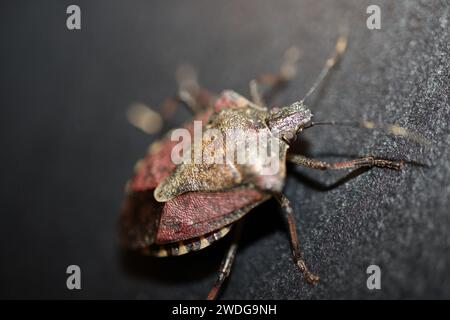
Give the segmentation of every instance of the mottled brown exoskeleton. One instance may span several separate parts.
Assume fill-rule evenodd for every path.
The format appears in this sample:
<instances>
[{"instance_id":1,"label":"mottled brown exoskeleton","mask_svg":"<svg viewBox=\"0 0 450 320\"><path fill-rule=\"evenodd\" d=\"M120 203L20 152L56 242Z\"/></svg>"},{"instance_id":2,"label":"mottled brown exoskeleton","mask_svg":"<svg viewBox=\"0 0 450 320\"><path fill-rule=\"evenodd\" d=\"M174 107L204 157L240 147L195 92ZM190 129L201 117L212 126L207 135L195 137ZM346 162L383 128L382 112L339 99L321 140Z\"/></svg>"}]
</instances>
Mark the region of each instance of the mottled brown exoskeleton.
<instances>
[{"instance_id":1,"label":"mottled brown exoskeleton","mask_svg":"<svg viewBox=\"0 0 450 320\"><path fill-rule=\"evenodd\" d=\"M176 143L167 137L151 146L149 153L136 167L136 174L128 185L126 202L120 220L122 243L127 247L156 256L180 255L206 247L227 234L235 224L234 237L222 263L217 280L207 298L215 299L220 287L229 274L235 257L240 230L240 219L254 207L273 197L279 202L287 218L294 261L309 283L315 284L320 278L310 272L301 253L293 211L290 201L282 193L286 176L286 163L290 162L309 168L322 170L367 167L377 167L400 170L404 163L370 157L335 163L329 163L290 153L290 144L302 130L321 124L358 126L371 129L376 127L372 122L353 123L312 122L312 114L305 104L305 99L311 95L345 51L347 43L346 37L339 37L335 50L326 63L313 86L302 100L282 108L268 109L258 88L260 83L276 88L282 86L296 74L296 65L299 54L297 49L288 49L279 74L262 76L250 82L251 101L232 91L226 91L217 97L199 86L192 69L184 68L178 73L179 88L179 99L194 110L197 120L202 121L205 133L213 129L222 132L235 128L252 129L276 138L280 142L276 156L280 164L278 172L270 175L262 174L258 159L252 164L241 164L233 161L220 164L190 163L173 164L170 158L171 152ZM384 126L390 133L414 138L409 132L399 126ZM205 148L210 141L205 137L201 141L201 148ZM170 100L166 105L166 111L174 104ZM132 121L139 127L144 127L140 121ZM133 119L146 118L144 113L141 117L134 115ZM187 125L188 130L192 131L192 125ZM216 152L227 151L222 148Z\"/></svg>"}]
</instances>

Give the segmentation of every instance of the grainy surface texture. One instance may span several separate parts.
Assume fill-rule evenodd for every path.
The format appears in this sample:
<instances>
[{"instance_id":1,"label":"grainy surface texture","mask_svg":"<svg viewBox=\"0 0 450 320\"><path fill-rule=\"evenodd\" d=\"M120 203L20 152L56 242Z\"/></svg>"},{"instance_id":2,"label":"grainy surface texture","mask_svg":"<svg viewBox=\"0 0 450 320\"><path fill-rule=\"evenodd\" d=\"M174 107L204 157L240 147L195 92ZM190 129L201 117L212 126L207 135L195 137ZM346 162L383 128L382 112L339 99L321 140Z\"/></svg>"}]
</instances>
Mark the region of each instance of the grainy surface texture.
<instances>
[{"instance_id":1,"label":"grainy surface texture","mask_svg":"<svg viewBox=\"0 0 450 320\"><path fill-rule=\"evenodd\" d=\"M410 160L427 166L409 165L400 173L374 168L334 188L327 188L346 173L325 173L292 167L285 191L294 204L305 256L312 270L321 276L321 283L314 288L306 283L292 262L287 234L275 202L269 202L248 214L243 240L232 275L221 297L227 299L414 298L450 298L450 208L449 6L446 0L344 1L178 1L162 2L77 1L82 11L82 31L66 30L66 11L69 1L10 1L2 3L0 24L1 146L0 298L204 298L214 280L227 240L195 254L159 260L121 252L116 238L116 223L123 196L123 187L136 160L144 155L147 145L156 138L147 136L129 126L125 118L126 107L135 101L155 106L175 91L174 71L179 63L188 62L198 67L202 84L215 91L230 88L247 95L247 81L259 73L277 70L283 50L294 44L301 46L300 75L274 103L280 105L296 101L307 91L333 47L341 24L349 27L349 48L342 62L313 100L312 107L316 119L369 119L379 122L397 123L420 133L433 143L428 151L414 143L380 133L361 130L323 127L312 129L302 136L303 152L321 159L334 160L370 154L381 157ZM82 268L82 291L66 290L66 266L76 264ZM382 290L370 291L366 288L366 267L371 264L380 265L382 272ZM382 13L381 30L366 29L366 9L369 4L379 4ZM167 128L182 124L190 115L181 110Z\"/></svg>"}]
</instances>

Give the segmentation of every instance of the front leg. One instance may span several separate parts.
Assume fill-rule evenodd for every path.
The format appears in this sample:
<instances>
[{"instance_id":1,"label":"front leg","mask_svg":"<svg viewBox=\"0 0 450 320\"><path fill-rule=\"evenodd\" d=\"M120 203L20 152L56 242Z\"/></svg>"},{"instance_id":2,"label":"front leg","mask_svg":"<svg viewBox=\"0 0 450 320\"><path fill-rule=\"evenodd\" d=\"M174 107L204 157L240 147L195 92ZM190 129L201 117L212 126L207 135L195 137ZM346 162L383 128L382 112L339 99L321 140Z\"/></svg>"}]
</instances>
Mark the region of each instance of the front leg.
<instances>
[{"instance_id":1,"label":"front leg","mask_svg":"<svg viewBox=\"0 0 450 320\"><path fill-rule=\"evenodd\" d=\"M404 162L402 161L397 162L389 160L381 159L377 159L371 156L363 157L363 158L346 161L331 163L326 162L308 158L304 156L300 155L294 155L292 154L287 156L287 161L309 168L323 170L337 170L353 168L369 167L376 167L392 169L396 170L400 170L404 167Z\"/></svg>"}]
</instances>

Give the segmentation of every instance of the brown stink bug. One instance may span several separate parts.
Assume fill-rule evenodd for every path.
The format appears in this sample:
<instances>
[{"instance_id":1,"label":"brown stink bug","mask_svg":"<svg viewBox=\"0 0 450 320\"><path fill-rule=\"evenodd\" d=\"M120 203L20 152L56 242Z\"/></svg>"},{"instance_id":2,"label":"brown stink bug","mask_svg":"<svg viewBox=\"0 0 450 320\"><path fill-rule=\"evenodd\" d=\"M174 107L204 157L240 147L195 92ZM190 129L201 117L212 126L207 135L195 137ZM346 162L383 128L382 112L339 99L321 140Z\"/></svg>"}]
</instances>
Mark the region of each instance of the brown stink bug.
<instances>
[{"instance_id":1,"label":"brown stink bug","mask_svg":"<svg viewBox=\"0 0 450 320\"><path fill-rule=\"evenodd\" d=\"M273 138L278 142L276 153L272 148L269 153L277 159L279 165L276 171L268 174L262 172L262 158L254 156L251 163L239 163L236 159L220 163L186 162L174 164L172 151L179 141L173 141L169 136L151 145L147 156L136 165L134 178L127 184L127 196L120 218L120 238L124 246L158 257L182 255L192 251L200 250L223 237L233 228L234 237L221 265L217 280L207 298L216 299L220 287L229 274L235 257L240 230L240 219L253 208L272 197L278 201L286 215L294 261L309 283L315 283L320 279L309 271L301 253L292 205L282 192L286 175L286 161L310 168L323 170L368 167L378 167L400 170L404 163L370 157L335 163L319 161L288 152L290 145L298 134L303 130L319 124L345 125L374 128L373 122L351 123L313 122L311 113L304 102L315 90L345 51L347 42L346 37L339 37L335 50L326 63L313 86L302 100L281 108L269 109L259 92L258 85L263 84L276 88L281 87L296 74L296 65L299 54L298 49L293 48L287 51L279 74L262 76L250 82L251 101L232 91L226 91L217 97L199 86L192 69L185 67L177 75L179 86L179 99L195 112L195 120L200 121L206 134L214 130L222 133L232 129L250 129L260 135L264 134ZM384 126L390 133L412 138L420 138L397 126ZM213 141L212 137L204 134L192 148L199 147L201 151L207 148ZM221 144L214 150L214 154L222 156L228 151L228 145ZM191 123L184 128L187 132L195 135L195 125ZM244 149L247 144L241 142L242 136L237 136L235 142ZM168 100L166 110L173 106L173 100ZM132 119L143 119L145 115L141 117L134 115ZM142 123L134 121L136 125L142 127Z\"/></svg>"}]
</instances>

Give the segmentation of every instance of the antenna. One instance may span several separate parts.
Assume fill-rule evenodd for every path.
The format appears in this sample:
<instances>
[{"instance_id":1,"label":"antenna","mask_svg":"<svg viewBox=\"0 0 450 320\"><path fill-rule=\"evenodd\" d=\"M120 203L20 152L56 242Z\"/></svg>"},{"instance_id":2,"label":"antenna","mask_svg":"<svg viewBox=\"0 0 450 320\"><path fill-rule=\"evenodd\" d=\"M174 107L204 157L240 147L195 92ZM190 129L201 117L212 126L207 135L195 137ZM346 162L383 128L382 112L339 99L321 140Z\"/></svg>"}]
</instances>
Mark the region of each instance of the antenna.
<instances>
[{"instance_id":1,"label":"antenna","mask_svg":"<svg viewBox=\"0 0 450 320\"><path fill-rule=\"evenodd\" d=\"M430 148L431 142L418 133L410 131L405 128L395 124L377 124L371 121L364 121L357 122L359 121L332 121L314 122L310 122L304 129L310 128L314 126L325 125L348 126L346 127L363 128L373 130L380 129L388 133L396 136L400 136Z\"/></svg>"},{"instance_id":2,"label":"antenna","mask_svg":"<svg viewBox=\"0 0 450 320\"><path fill-rule=\"evenodd\" d=\"M315 81L313 85L301 101L304 101L313 93L326 77L331 69L335 66L345 51L347 46L347 36L340 36L336 43L335 50L331 56L327 60L324 66Z\"/></svg>"}]
</instances>

